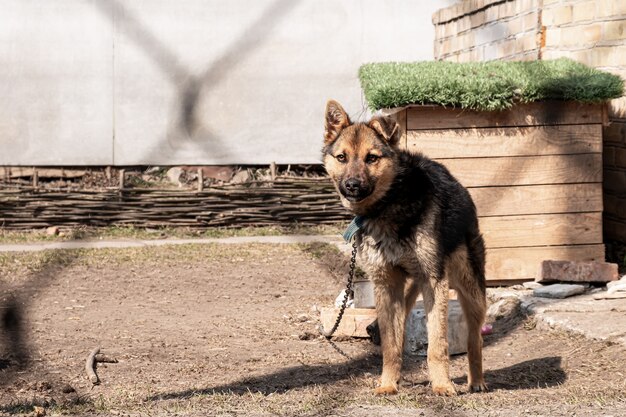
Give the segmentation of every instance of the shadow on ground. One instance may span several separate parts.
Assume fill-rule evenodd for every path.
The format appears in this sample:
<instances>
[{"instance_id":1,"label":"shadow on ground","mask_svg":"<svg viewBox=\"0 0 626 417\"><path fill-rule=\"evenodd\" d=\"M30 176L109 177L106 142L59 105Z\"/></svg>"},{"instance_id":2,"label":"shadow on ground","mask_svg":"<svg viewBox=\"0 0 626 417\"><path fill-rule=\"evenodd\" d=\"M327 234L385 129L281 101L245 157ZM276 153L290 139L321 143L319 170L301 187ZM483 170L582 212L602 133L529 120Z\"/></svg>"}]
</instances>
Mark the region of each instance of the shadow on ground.
<instances>
[{"instance_id":1,"label":"shadow on ground","mask_svg":"<svg viewBox=\"0 0 626 417\"><path fill-rule=\"evenodd\" d=\"M253 377L248 377L229 384L210 387L198 390L188 390L158 394L148 398L147 401L180 400L187 399L199 395L227 394L232 395L247 395L251 393L258 393L264 395L285 393L289 390L315 385L326 385L356 377L361 377L367 374L376 374L380 371L382 364L381 358L376 355L368 355L337 365L307 365L285 368L270 374ZM501 389L512 390L530 389L557 386L565 382L567 373L561 368L561 357L546 357L526 361L507 368L487 371L485 377L490 389L495 390ZM455 384L463 385L467 382L465 377L454 379ZM408 368L415 368L421 366L422 361L412 361Z\"/></svg>"}]
</instances>

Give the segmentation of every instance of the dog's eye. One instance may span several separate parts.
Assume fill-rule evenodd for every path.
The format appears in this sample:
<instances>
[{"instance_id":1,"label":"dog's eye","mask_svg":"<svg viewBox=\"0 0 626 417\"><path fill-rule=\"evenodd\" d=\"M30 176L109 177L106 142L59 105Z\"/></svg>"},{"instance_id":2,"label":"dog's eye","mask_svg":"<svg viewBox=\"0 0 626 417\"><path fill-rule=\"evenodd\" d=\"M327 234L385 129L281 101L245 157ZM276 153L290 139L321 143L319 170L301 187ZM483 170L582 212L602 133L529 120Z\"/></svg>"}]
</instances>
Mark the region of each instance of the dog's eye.
<instances>
[{"instance_id":1,"label":"dog's eye","mask_svg":"<svg viewBox=\"0 0 626 417\"><path fill-rule=\"evenodd\" d=\"M366 163L368 164L372 164L378 161L380 158L379 156L372 154L368 154L366 158Z\"/></svg>"},{"instance_id":2,"label":"dog's eye","mask_svg":"<svg viewBox=\"0 0 626 417\"><path fill-rule=\"evenodd\" d=\"M345 163L347 159L346 158L345 153L344 155L343 153L336 156L337 161L341 163Z\"/></svg>"}]
</instances>

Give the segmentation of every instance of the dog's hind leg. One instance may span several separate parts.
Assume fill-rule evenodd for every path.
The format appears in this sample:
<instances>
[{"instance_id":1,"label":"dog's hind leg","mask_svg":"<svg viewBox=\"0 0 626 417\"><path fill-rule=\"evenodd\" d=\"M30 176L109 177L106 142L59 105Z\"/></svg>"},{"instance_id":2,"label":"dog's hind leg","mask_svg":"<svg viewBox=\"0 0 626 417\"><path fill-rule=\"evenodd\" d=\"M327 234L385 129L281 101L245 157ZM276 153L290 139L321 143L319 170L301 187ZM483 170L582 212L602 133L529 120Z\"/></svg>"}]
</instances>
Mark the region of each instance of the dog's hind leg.
<instances>
[{"instance_id":1,"label":"dog's hind leg","mask_svg":"<svg viewBox=\"0 0 626 417\"><path fill-rule=\"evenodd\" d=\"M451 281L458 294L460 303L468 326L468 360L469 364L468 387L471 392L487 391L483 375L482 356L483 339L480 331L485 320L486 308L486 300L484 284L484 275L480 276L482 269L473 267L467 256L463 256L464 259L459 259L459 268L457 268L457 274Z\"/></svg>"},{"instance_id":2,"label":"dog's hind leg","mask_svg":"<svg viewBox=\"0 0 626 417\"><path fill-rule=\"evenodd\" d=\"M439 279L432 276L423 284L423 293L425 310L427 317L428 344L427 357L428 368L434 394L451 396L457 393L450 379L449 372L449 354L447 332L449 287L447 279Z\"/></svg>"},{"instance_id":3,"label":"dog's hind leg","mask_svg":"<svg viewBox=\"0 0 626 417\"><path fill-rule=\"evenodd\" d=\"M374 278L376 306L383 358L383 367L380 385L375 392L379 394L397 394L401 372L405 325L405 300L404 296L405 284L405 274L395 269L390 269L382 276Z\"/></svg>"}]
</instances>

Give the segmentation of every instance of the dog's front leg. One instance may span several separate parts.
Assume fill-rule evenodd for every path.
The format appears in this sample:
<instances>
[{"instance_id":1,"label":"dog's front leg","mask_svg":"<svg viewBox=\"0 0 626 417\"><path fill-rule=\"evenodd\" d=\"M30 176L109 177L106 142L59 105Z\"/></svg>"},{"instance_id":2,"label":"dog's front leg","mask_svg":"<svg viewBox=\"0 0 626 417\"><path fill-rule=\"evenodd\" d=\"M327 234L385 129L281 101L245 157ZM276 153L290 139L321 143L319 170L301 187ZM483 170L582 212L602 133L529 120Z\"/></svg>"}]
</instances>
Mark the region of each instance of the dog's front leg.
<instances>
[{"instance_id":1,"label":"dog's front leg","mask_svg":"<svg viewBox=\"0 0 626 417\"><path fill-rule=\"evenodd\" d=\"M405 302L404 298L405 278L401 272L393 269L388 269L379 276L374 278L375 288L376 308L380 333L383 358L383 367L380 385L375 391L379 394L397 394L401 373L405 326Z\"/></svg>"},{"instance_id":2,"label":"dog's front leg","mask_svg":"<svg viewBox=\"0 0 626 417\"><path fill-rule=\"evenodd\" d=\"M424 284L423 289L423 294L425 310L427 317L427 325L428 341L427 360L429 373L433 391L435 394L448 396L455 395L456 391L450 379L449 372L449 353L447 332L448 322L448 309L449 287L447 280L434 277L430 277Z\"/></svg>"}]
</instances>

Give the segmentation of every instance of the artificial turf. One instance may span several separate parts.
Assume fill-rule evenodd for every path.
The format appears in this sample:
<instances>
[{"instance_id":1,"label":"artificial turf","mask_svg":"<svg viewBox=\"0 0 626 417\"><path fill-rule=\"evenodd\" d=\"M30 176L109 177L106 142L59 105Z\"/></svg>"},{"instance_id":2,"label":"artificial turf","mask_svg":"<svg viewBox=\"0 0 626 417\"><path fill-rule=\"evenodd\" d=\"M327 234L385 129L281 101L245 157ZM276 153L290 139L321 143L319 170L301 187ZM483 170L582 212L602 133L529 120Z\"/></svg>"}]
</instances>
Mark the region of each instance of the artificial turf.
<instances>
[{"instance_id":1,"label":"artificial turf","mask_svg":"<svg viewBox=\"0 0 626 417\"><path fill-rule=\"evenodd\" d=\"M411 104L434 104L438 105L488 111L506 109L517 103L525 103L544 100L571 100L588 103L599 102L622 96L624 92L624 81L618 76L594 69L569 59L562 58L557 60L529 61L522 62L500 61L465 63L457 63L442 61L369 63L361 66L359 70L359 76L362 88L371 109L399 107Z\"/></svg>"}]
</instances>

